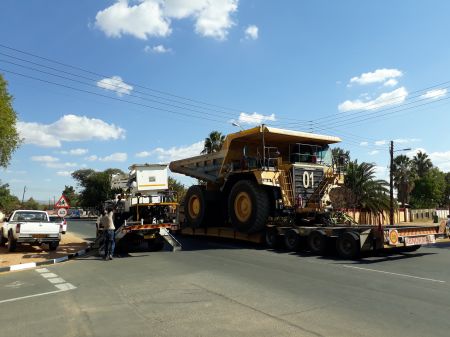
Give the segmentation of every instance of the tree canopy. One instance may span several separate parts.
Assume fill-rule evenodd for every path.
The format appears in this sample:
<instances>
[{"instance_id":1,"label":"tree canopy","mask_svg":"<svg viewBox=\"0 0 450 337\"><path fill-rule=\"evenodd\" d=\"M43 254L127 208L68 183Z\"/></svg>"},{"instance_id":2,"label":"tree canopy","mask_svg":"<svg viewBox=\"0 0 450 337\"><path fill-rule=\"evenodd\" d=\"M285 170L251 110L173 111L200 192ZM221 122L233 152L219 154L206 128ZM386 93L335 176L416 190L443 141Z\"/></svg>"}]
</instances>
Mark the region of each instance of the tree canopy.
<instances>
[{"instance_id":1,"label":"tree canopy","mask_svg":"<svg viewBox=\"0 0 450 337\"><path fill-rule=\"evenodd\" d=\"M85 207L94 207L98 206L105 201L114 197L114 195L117 191L112 190L110 185L111 179L111 175L119 173L124 174L120 169L115 169L111 168L101 172L97 172L91 169L84 169L78 170L72 173L72 177L77 181L81 189L79 197L79 205Z\"/></svg>"},{"instance_id":2,"label":"tree canopy","mask_svg":"<svg viewBox=\"0 0 450 337\"><path fill-rule=\"evenodd\" d=\"M7 87L7 83L0 73L0 167L6 168L9 164L13 153L19 146L21 142L16 126L17 118L17 114L13 108L12 104L13 98L8 92Z\"/></svg>"},{"instance_id":3,"label":"tree canopy","mask_svg":"<svg viewBox=\"0 0 450 337\"><path fill-rule=\"evenodd\" d=\"M203 151L200 153L205 154L212 153L220 151L221 148L225 139L225 135L223 135L218 131L212 131L207 138L205 138Z\"/></svg>"},{"instance_id":4,"label":"tree canopy","mask_svg":"<svg viewBox=\"0 0 450 337\"><path fill-rule=\"evenodd\" d=\"M9 186L8 184L2 184L0 180L0 211L5 212L3 213L8 214L19 207L20 205L20 200L15 196L10 193Z\"/></svg>"},{"instance_id":5,"label":"tree canopy","mask_svg":"<svg viewBox=\"0 0 450 337\"><path fill-rule=\"evenodd\" d=\"M65 187L62 193L66 198L68 202L71 207L77 207L79 204L79 196L74 187L65 185Z\"/></svg>"}]
</instances>

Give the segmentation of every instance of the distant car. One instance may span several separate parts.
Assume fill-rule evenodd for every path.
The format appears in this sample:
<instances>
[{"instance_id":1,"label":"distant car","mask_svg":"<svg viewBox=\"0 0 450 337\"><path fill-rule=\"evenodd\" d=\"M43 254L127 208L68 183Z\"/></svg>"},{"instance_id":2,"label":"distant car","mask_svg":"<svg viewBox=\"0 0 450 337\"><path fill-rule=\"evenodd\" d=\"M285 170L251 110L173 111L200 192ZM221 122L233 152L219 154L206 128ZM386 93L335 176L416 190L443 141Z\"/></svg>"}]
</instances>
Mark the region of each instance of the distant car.
<instances>
[{"instance_id":1,"label":"distant car","mask_svg":"<svg viewBox=\"0 0 450 337\"><path fill-rule=\"evenodd\" d=\"M66 234L67 228L67 223L66 219L60 217L56 215L49 215L50 221L51 222L53 222L58 223L62 225L62 234Z\"/></svg>"}]
</instances>

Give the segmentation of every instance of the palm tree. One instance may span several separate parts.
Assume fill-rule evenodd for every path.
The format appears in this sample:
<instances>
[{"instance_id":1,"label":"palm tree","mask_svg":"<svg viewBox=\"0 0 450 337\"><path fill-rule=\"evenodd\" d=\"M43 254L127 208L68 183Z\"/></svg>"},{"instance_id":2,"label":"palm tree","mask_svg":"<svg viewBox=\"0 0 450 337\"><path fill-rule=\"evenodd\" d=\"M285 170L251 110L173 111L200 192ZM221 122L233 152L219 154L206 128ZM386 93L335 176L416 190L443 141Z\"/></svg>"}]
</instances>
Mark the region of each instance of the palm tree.
<instances>
[{"instance_id":1,"label":"palm tree","mask_svg":"<svg viewBox=\"0 0 450 337\"><path fill-rule=\"evenodd\" d=\"M364 163L358 164L357 160L349 162L346 173L345 186L346 187L351 190L353 198L352 199L353 207L358 208L376 213L389 209L389 194L388 183L383 180L375 179L375 165L371 163Z\"/></svg>"},{"instance_id":2,"label":"palm tree","mask_svg":"<svg viewBox=\"0 0 450 337\"><path fill-rule=\"evenodd\" d=\"M220 151L221 148L226 137L219 132L217 131L212 131L209 135L209 137L205 138L203 151L200 153L205 154L207 154L216 152Z\"/></svg>"},{"instance_id":3,"label":"palm tree","mask_svg":"<svg viewBox=\"0 0 450 337\"><path fill-rule=\"evenodd\" d=\"M421 151L418 151L416 155L413 158L413 163L418 176L420 178L424 177L427 172L433 167L433 165L427 154Z\"/></svg>"},{"instance_id":4,"label":"palm tree","mask_svg":"<svg viewBox=\"0 0 450 337\"><path fill-rule=\"evenodd\" d=\"M401 202L402 206L409 203L410 194L414 187L414 182L416 178L416 174L414 164L410 158L405 155L400 155L395 157L393 163L393 171L394 185L398 192L397 199Z\"/></svg>"}]
</instances>

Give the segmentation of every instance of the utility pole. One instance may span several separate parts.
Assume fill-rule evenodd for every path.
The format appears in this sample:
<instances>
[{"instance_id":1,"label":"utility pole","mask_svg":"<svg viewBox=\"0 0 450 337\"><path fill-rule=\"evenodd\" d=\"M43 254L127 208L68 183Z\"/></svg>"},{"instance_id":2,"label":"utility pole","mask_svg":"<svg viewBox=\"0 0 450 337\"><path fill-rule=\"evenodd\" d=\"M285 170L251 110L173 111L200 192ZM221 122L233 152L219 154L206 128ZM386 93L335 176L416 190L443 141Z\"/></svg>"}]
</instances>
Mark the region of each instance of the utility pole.
<instances>
[{"instance_id":1,"label":"utility pole","mask_svg":"<svg viewBox=\"0 0 450 337\"><path fill-rule=\"evenodd\" d=\"M22 206L24 202L24 200L26 190L26 186L24 186L22 200Z\"/></svg>"},{"instance_id":2,"label":"utility pole","mask_svg":"<svg viewBox=\"0 0 450 337\"><path fill-rule=\"evenodd\" d=\"M393 188L393 169L394 149L394 143L391 139L390 144L390 225L393 226L394 224L394 207Z\"/></svg>"}]
</instances>

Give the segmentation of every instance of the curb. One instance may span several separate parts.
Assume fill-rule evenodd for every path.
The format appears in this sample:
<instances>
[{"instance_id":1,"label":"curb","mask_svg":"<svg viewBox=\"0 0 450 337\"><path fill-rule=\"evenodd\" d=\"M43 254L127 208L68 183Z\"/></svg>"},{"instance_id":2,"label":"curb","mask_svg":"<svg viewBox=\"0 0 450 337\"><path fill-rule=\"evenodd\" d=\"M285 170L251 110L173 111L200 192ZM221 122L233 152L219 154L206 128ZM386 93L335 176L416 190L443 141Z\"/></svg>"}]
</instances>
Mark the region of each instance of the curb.
<instances>
[{"instance_id":1,"label":"curb","mask_svg":"<svg viewBox=\"0 0 450 337\"><path fill-rule=\"evenodd\" d=\"M79 257L84 255L93 249L90 245L89 247L86 248L71 254L61 257L53 259L49 259L44 261L36 262L25 263L21 264L13 265L5 267L0 267L0 273L12 271L16 271L29 269L41 266L46 265L56 264L62 262L67 261L76 257Z\"/></svg>"}]
</instances>

